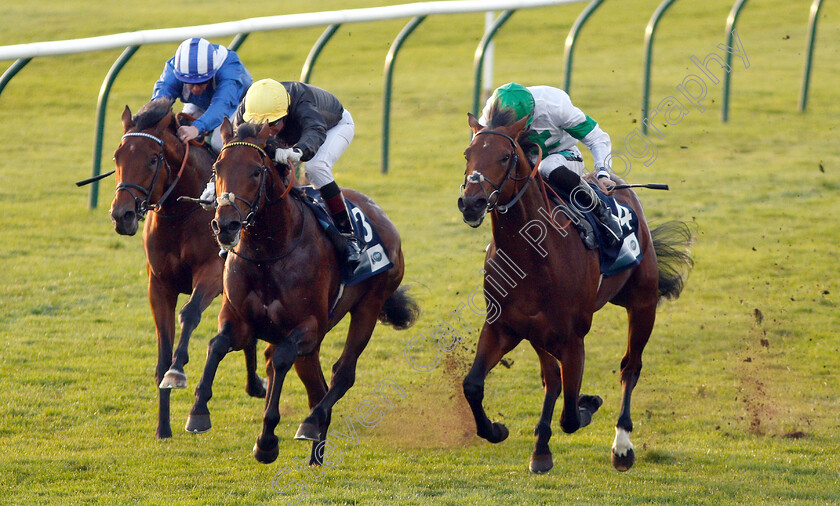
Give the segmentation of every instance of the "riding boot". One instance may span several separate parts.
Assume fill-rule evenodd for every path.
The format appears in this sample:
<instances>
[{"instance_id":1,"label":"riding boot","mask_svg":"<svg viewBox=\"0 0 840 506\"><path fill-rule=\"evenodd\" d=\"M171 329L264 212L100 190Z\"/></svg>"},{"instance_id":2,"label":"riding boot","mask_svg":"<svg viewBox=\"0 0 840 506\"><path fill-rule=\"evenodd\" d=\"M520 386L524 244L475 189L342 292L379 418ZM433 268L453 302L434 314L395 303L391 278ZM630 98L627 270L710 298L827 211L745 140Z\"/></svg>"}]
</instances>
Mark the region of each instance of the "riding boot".
<instances>
[{"instance_id":1,"label":"riding boot","mask_svg":"<svg viewBox=\"0 0 840 506\"><path fill-rule=\"evenodd\" d=\"M344 263L350 271L354 271L360 262L361 258L362 245L360 239L354 234L351 219L343 197L338 186L334 181L322 187L319 191L332 217L335 224L344 240Z\"/></svg>"},{"instance_id":2,"label":"riding boot","mask_svg":"<svg viewBox=\"0 0 840 506\"><path fill-rule=\"evenodd\" d=\"M592 210L602 227L607 233L605 237L609 245L614 245L618 243L622 235L622 228L620 223L604 201L601 200L589 184L585 182L581 179L576 189L572 191L571 198L578 204L588 210Z\"/></svg>"},{"instance_id":3,"label":"riding boot","mask_svg":"<svg viewBox=\"0 0 840 506\"><path fill-rule=\"evenodd\" d=\"M611 245L617 244L622 234L621 226L617 219L611 212L606 204L600 199L592 188L582 178L572 171L561 166L551 172L547 178L549 184L563 192L568 193L575 204L585 210L591 210L607 233L605 235L607 242Z\"/></svg>"}]
</instances>

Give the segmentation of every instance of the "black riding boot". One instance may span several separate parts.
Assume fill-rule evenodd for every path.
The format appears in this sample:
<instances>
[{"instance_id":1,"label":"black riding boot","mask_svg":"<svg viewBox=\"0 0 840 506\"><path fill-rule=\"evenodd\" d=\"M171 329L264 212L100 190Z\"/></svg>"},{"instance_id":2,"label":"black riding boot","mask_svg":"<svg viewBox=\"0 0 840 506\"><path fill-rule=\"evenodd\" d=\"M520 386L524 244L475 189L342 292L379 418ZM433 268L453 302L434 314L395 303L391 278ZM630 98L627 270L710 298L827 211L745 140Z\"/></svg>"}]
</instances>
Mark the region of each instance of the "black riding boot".
<instances>
[{"instance_id":1,"label":"black riding boot","mask_svg":"<svg viewBox=\"0 0 840 506\"><path fill-rule=\"evenodd\" d=\"M344 240L344 262L348 269L352 271L356 269L360 263L362 246L359 238L354 234L349 213L339 188L335 182L331 182L320 189L322 197L332 217Z\"/></svg>"},{"instance_id":2,"label":"black riding boot","mask_svg":"<svg viewBox=\"0 0 840 506\"><path fill-rule=\"evenodd\" d=\"M612 213L606 204L600 199L592 188L578 175L564 167L559 167L549 174L548 181L552 186L568 193L577 206L585 210L592 210L602 226L608 233L604 235L609 244L617 244L622 234L621 226L618 220Z\"/></svg>"}]
</instances>

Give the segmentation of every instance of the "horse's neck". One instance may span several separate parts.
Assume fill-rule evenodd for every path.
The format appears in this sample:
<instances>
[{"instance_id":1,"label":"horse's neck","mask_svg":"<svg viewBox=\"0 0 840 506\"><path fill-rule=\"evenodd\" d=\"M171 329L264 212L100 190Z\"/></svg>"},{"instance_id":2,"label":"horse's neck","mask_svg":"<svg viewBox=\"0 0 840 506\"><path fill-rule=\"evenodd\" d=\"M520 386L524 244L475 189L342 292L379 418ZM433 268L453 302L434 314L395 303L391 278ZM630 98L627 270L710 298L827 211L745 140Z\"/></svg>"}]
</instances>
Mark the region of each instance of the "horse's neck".
<instances>
[{"instance_id":1,"label":"horse's neck","mask_svg":"<svg viewBox=\"0 0 840 506\"><path fill-rule=\"evenodd\" d=\"M552 260L543 254L554 257L570 253L570 249L576 247L573 243L576 239L568 229L557 230L568 225L568 220L562 212L552 213L552 208L546 203L540 187L539 179L531 181L521 199L504 213L494 212L492 216L493 235L496 246L523 266L535 264L541 265Z\"/></svg>"},{"instance_id":2,"label":"horse's neck","mask_svg":"<svg viewBox=\"0 0 840 506\"><path fill-rule=\"evenodd\" d=\"M301 231L301 220L303 220L303 208L290 194L279 200L282 189L275 186L267 195L260 207L258 215L250 229L246 229L243 239L247 242L248 247L253 250L277 253L296 242ZM268 200L269 196L277 200Z\"/></svg>"}]
</instances>

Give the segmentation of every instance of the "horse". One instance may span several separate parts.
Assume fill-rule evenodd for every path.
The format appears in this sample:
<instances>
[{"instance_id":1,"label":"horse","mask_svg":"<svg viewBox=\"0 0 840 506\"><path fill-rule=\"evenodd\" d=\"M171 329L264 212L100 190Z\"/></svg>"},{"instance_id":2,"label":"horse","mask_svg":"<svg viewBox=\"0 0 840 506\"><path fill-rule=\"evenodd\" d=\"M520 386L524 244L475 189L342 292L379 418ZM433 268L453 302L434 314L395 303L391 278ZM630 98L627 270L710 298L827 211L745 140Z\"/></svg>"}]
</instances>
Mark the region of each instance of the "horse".
<instances>
[{"instance_id":1,"label":"horse","mask_svg":"<svg viewBox=\"0 0 840 506\"><path fill-rule=\"evenodd\" d=\"M377 320L399 329L409 328L416 320L420 308L400 285L405 272L399 233L382 209L371 199L358 191L343 189L343 194L362 209L369 225L378 232L393 266L363 281L345 287L341 280L337 253L312 212L293 189L294 171L287 165L276 165L264 149L277 132L276 128L245 123L238 126L235 136L230 121L224 120L220 131L225 144L215 165L217 206L212 225L218 243L229 251L225 272L222 306L219 316L219 333L210 341L204 373L196 388L196 399L189 418L198 427L209 417L207 402L212 395L212 380L219 363L228 352L250 346L258 338L270 343L265 353L269 383L262 430L253 448L253 455L260 463L271 464L279 455L279 443L274 431L280 420L278 405L284 378L291 366L301 362L312 364L312 373L300 376L307 386L310 412L297 429L295 439L312 441L311 464L321 464L333 405L354 385L357 360L370 340ZM319 352L323 338L349 312L351 316L348 333L342 354L334 365L329 388L321 371Z\"/></svg>"},{"instance_id":2,"label":"horse","mask_svg":"<svg viewBox=\"0 0 840 506\"><path fill-rule=\"evenodd\" d=\"M557 398L565 389L560 424L566 434L588 425L603 401L598 396L580 395L584 362L584 338L590 329L594 313L608 302L626 308L629 324L628 345L620 362L622 395L611 454L612 465L619 471L627 471L636 460L632 442L631 396L642 369L642 353L652 331L659 301L678 298L693 262L687 249L691 241L691 229L680 221L671 221L649 230L638 196L630 189L615 190L615 197L622 205L632 207L639 219L638 239L644 257L638 265L604 279L600 275L598 250L587 249L578 234L566 232L570 219L548 204L547 193L536 167L532 167L519 140L528 118L517 120L505 112L495 114L485 129L471 113L467 118L474 135L464 153L466 160L465 179L458 205L466 224L477 228L489 212L491 217L493 238L486 252L484 290L489 312L480 334L473 364L463 382L463 391L474 415L478 436L497 444L509 436L506 425L488 419L482 404L485 378L491 369L523 339L529 341L538 354L545 394L542 412L535 430L536 441L528 468L535 473L546 473L554 466L549 445L552 415ZM540 223L544 228L537 245L535 232L527 227Z\"/></svg>"},{"instance_id":3,"label":"horse","mask_svg":"<svg viewBox=\"0 0 840 506\"><path fill-rule=\"evenodd\" d=\"M203 312L221 292L224 261L220 257L209 225L214 214L194 202L185 202L178 197L199 195L210 177L215 155L203 147L189 148L176 137L177 120L171 109L172 101L164 98L148 102L134 117L127 105L122 115L124 134L114 154L116 181L116 193L110 208L110 215L117 234L131 236L136 235L139 221L147 217L143 230L143 242L147 264L149 298L157 335L158 353L155 380L159 390L159 405L156 438L172 437L170 422L170 389L186 388L187 381L183 366L189 361L188 346L190 336L199 323ZM265 397L264 381L256 374L256 347L245 350L248 394L255 397ZM189 299L178 314L181 331L177 348L173 352L176 302L179 294L190 294Z\"/></svg>"}]
</instances>

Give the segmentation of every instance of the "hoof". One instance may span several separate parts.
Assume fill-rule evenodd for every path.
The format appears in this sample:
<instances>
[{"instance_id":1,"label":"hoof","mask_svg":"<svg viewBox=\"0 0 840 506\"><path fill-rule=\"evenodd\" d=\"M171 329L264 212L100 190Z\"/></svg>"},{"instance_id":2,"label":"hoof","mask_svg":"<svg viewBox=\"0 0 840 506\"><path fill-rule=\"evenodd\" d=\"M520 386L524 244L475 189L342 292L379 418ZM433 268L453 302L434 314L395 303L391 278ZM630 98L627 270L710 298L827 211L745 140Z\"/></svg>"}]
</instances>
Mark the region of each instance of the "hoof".
<instances>
[{"instance_id":1,"label":"hoof","mask_svg":"<svg viewBox=\"0 0 840 506\"><path fill-rule=\"evenodd\" d=\"M266 378L258 378L259 382L250 382L246 387L246 391L249 396L257 398L265 398L267 393L267 386L268 382Z\"/></svg>"},{"instance_id":2,"label":"hoof","mask_svg":"<svg viewBox=\"0 0 840 506\"><path fill-rule=\"evenodd\" d=\"M190 414L188 418L185 428L186 431L192 433L207 433L211 428L210 414L202 415L194 415Z\"/></svg>"},{"instance_id":3,"label":"hoof","mask_svg":"<svg viewBox=\"0 0 840 506\"><path fill-rule=\"evenodd\" d=\"M168 426L164 428L158 428L155 435L156 439L167 439L172 437L172 433L171 428Z\"/></svg>"},{"instance_id":4,"label":"hoof","mask_svg":"<svg viewBox=\"0 0 840 506\"><path fill-rule=\"evenodd\" d=\"M509 431L507 427L503 424L495 421L492 425L493 433L491 438L488 438L488 441L492 443L499 443L507 439L509 435Z\"/></svg>"},{"instance_id":5,"label":"hoof","mask_svg":"<svg viewBox=\"0 0 840 506\"><path fill-rule=\"evenodd\" d=\"M166 372L159 386L160 389L183 389L187 387L187 379L185 373L172 369Z\"/></svg>"},{"instance_id":6,"label":"hoof","mask_svg":"<svg viewBox=\"0 0 840 506\"><path fill-rule=\"evenodd\" d=\"M612 464L616 470L623 472L628 470L634 465L635 457L633 449L628 449L626 454L623 456L617 456L615 453L614 448L611 452L611 460Z\"/></svg>"},{"instance_id":7,"label":"hoof","mask_svg":"<svg viewBox=\"0 0 840 506\"><path fill-rule=\"evenodd\" d=\"M529 465L529 469L531 473L538 474L543 474L549 472L553 467L553 461L552 456L549 452L549 454L540 455L532 454Z\"/></svg>"},{"instance_id":8,"label":"hoof","mask_svg":"<svg viewBox=\"0 0 840 506\"><path fill-rule=\"evenodd\" d=\"M312 424L304 421L299 427L293 439L300 440L306 440L316 442L320 441L320 431L316 425Z\"/></svg>"},{"instance_id":9,"label":"hoof","mask_svg":"<svg viewBox=\"0 0 840 506\"><path fill-rule=\"evenodd\" d=\"M279 454L279 445L275 444L272 448L268 450L264 450L260 448L258 443L255 443L253 450L253 454L256 460L264 464L269 464L275 461Z\"/></svg>"},{"instance_id":10,"label":"hoof","mask_svg":"<svg viewBox=\"0 0 840 506\"><path fill-rule=\"evenodd\" d=\"M578 406L581 408L587 409L591 414L595 414L602 405L603 401L601 397L596 395L581 395L578 400Z\"/></svg>"}]
</instances>

